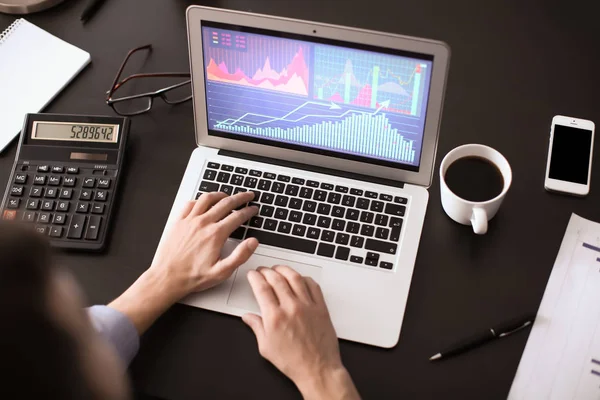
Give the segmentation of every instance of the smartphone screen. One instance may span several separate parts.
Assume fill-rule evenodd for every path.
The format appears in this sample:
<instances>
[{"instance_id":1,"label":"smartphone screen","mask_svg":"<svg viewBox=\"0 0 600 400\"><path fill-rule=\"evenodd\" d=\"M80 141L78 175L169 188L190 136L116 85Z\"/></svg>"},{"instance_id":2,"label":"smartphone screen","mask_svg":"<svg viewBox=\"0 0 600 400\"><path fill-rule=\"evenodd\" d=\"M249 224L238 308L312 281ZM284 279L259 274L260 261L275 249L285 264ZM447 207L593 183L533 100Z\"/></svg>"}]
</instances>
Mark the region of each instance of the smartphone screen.
<instances>
[{"instance_id":1,"label":"smartphone screen","mask_svg":"<svg viewBox=\"0 0 600 400\"><path fill-rule=\"evenodd\" d=\"M592 131L583 129L560 125L555 125L549 172L549 178L564 181L587 185L588 181L589 165L591 149Z\"/></svg>"}]
</instances>

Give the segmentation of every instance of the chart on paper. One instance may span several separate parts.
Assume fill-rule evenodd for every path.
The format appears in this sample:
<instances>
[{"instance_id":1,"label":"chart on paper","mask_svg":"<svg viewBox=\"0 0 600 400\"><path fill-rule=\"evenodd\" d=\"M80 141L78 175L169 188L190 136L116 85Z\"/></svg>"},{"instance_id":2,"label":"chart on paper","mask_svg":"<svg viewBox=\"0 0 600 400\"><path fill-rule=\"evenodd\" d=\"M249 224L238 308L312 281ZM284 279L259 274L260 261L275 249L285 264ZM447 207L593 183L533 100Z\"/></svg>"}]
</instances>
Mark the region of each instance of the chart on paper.
<instances>
[{"instance_id":1,"label":"chart on paper","mask_svg":"<svg viewBox=\"0 0 600 400\"><path fill-rule=\"evenodd\" d=\"M573 214L566 232L533 327L531 332L509 395L509 399L600 399L600 224L586 220Z\"/></svg>"}]
</instances>

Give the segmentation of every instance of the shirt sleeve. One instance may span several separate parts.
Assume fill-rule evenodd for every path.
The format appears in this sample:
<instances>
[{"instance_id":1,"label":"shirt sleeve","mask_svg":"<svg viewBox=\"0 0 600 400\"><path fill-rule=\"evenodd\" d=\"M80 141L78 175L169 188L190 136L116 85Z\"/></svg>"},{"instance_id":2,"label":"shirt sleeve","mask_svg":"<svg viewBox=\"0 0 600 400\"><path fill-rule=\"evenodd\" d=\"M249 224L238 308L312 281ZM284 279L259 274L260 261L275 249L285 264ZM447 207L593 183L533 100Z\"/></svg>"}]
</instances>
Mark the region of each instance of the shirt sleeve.
<instances>
[{"instance_id":1,"label":"shirt sleeve","mask_svg":"<svg viewBox=\"0 0 600 400\"><path fill-rule=\"evenodd\" d=\"M130 363L136 354L139 348L139 336L137 331L131 320L125 315L119 311L104 305L95 305L87 309L88 314L94 327L110 344L114 346L115 350L126 365Z\"/></svg>"}]
</instances>

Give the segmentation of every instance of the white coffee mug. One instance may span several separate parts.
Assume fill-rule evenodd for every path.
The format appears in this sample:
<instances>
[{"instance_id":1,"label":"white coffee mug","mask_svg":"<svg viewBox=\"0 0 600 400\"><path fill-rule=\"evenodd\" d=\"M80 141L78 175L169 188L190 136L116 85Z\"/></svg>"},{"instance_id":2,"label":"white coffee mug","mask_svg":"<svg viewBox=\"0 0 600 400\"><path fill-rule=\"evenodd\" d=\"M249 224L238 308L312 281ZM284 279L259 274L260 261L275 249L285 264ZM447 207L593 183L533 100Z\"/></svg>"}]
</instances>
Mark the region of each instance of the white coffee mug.
<instances>
[{"instance_id":1,"label":"white coffee mug","mask_svg":"<svg viewBox=\"0 0 600 400\"><path fill-rule=\"evenodd\" d=\"M441 200L443 208L447 215L456 222L466 225L472 225L473 229L476 234L486 234L488 227L488 221L494 217L498 210L512 182L512 173L510 165L504 156L496 150L488 146L477 144L467 144L458 147L449 152L444 158L441 163L440 170L440 178ZM496 166L503 176L504 186L502 192L494 198L483 202L475 202L466 200L453 193L446 184L445 175L450 165L457 160L466 157L479 157L487 160Z\"/></svg>"}]
</instances>

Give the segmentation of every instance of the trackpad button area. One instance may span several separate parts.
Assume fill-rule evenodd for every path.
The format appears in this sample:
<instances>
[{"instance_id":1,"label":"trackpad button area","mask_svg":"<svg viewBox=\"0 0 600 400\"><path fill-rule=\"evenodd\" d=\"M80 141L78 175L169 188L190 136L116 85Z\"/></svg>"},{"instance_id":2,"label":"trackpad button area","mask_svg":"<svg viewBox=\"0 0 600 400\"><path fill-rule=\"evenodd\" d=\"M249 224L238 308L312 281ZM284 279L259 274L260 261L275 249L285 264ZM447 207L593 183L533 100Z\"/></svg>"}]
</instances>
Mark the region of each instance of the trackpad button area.
<instances>
[{"instance_id":1,"label":"trackpad button area","mask_svg":"<svg viewBox=\"0 0 600 400\"><path fill-rule=\"evenodd\" d=\"M260 310L247 279L247 273L252 269L256 269L261 266L270 267L276 265L287 265L303 276L309 276L321 285L321 275L322 271L321 267L307 264L292 262L265 256L254 255L249 261L239 268L234 281L227 303L230 306L247 310L259 314Z\"/></svg>"}]
</instances>

